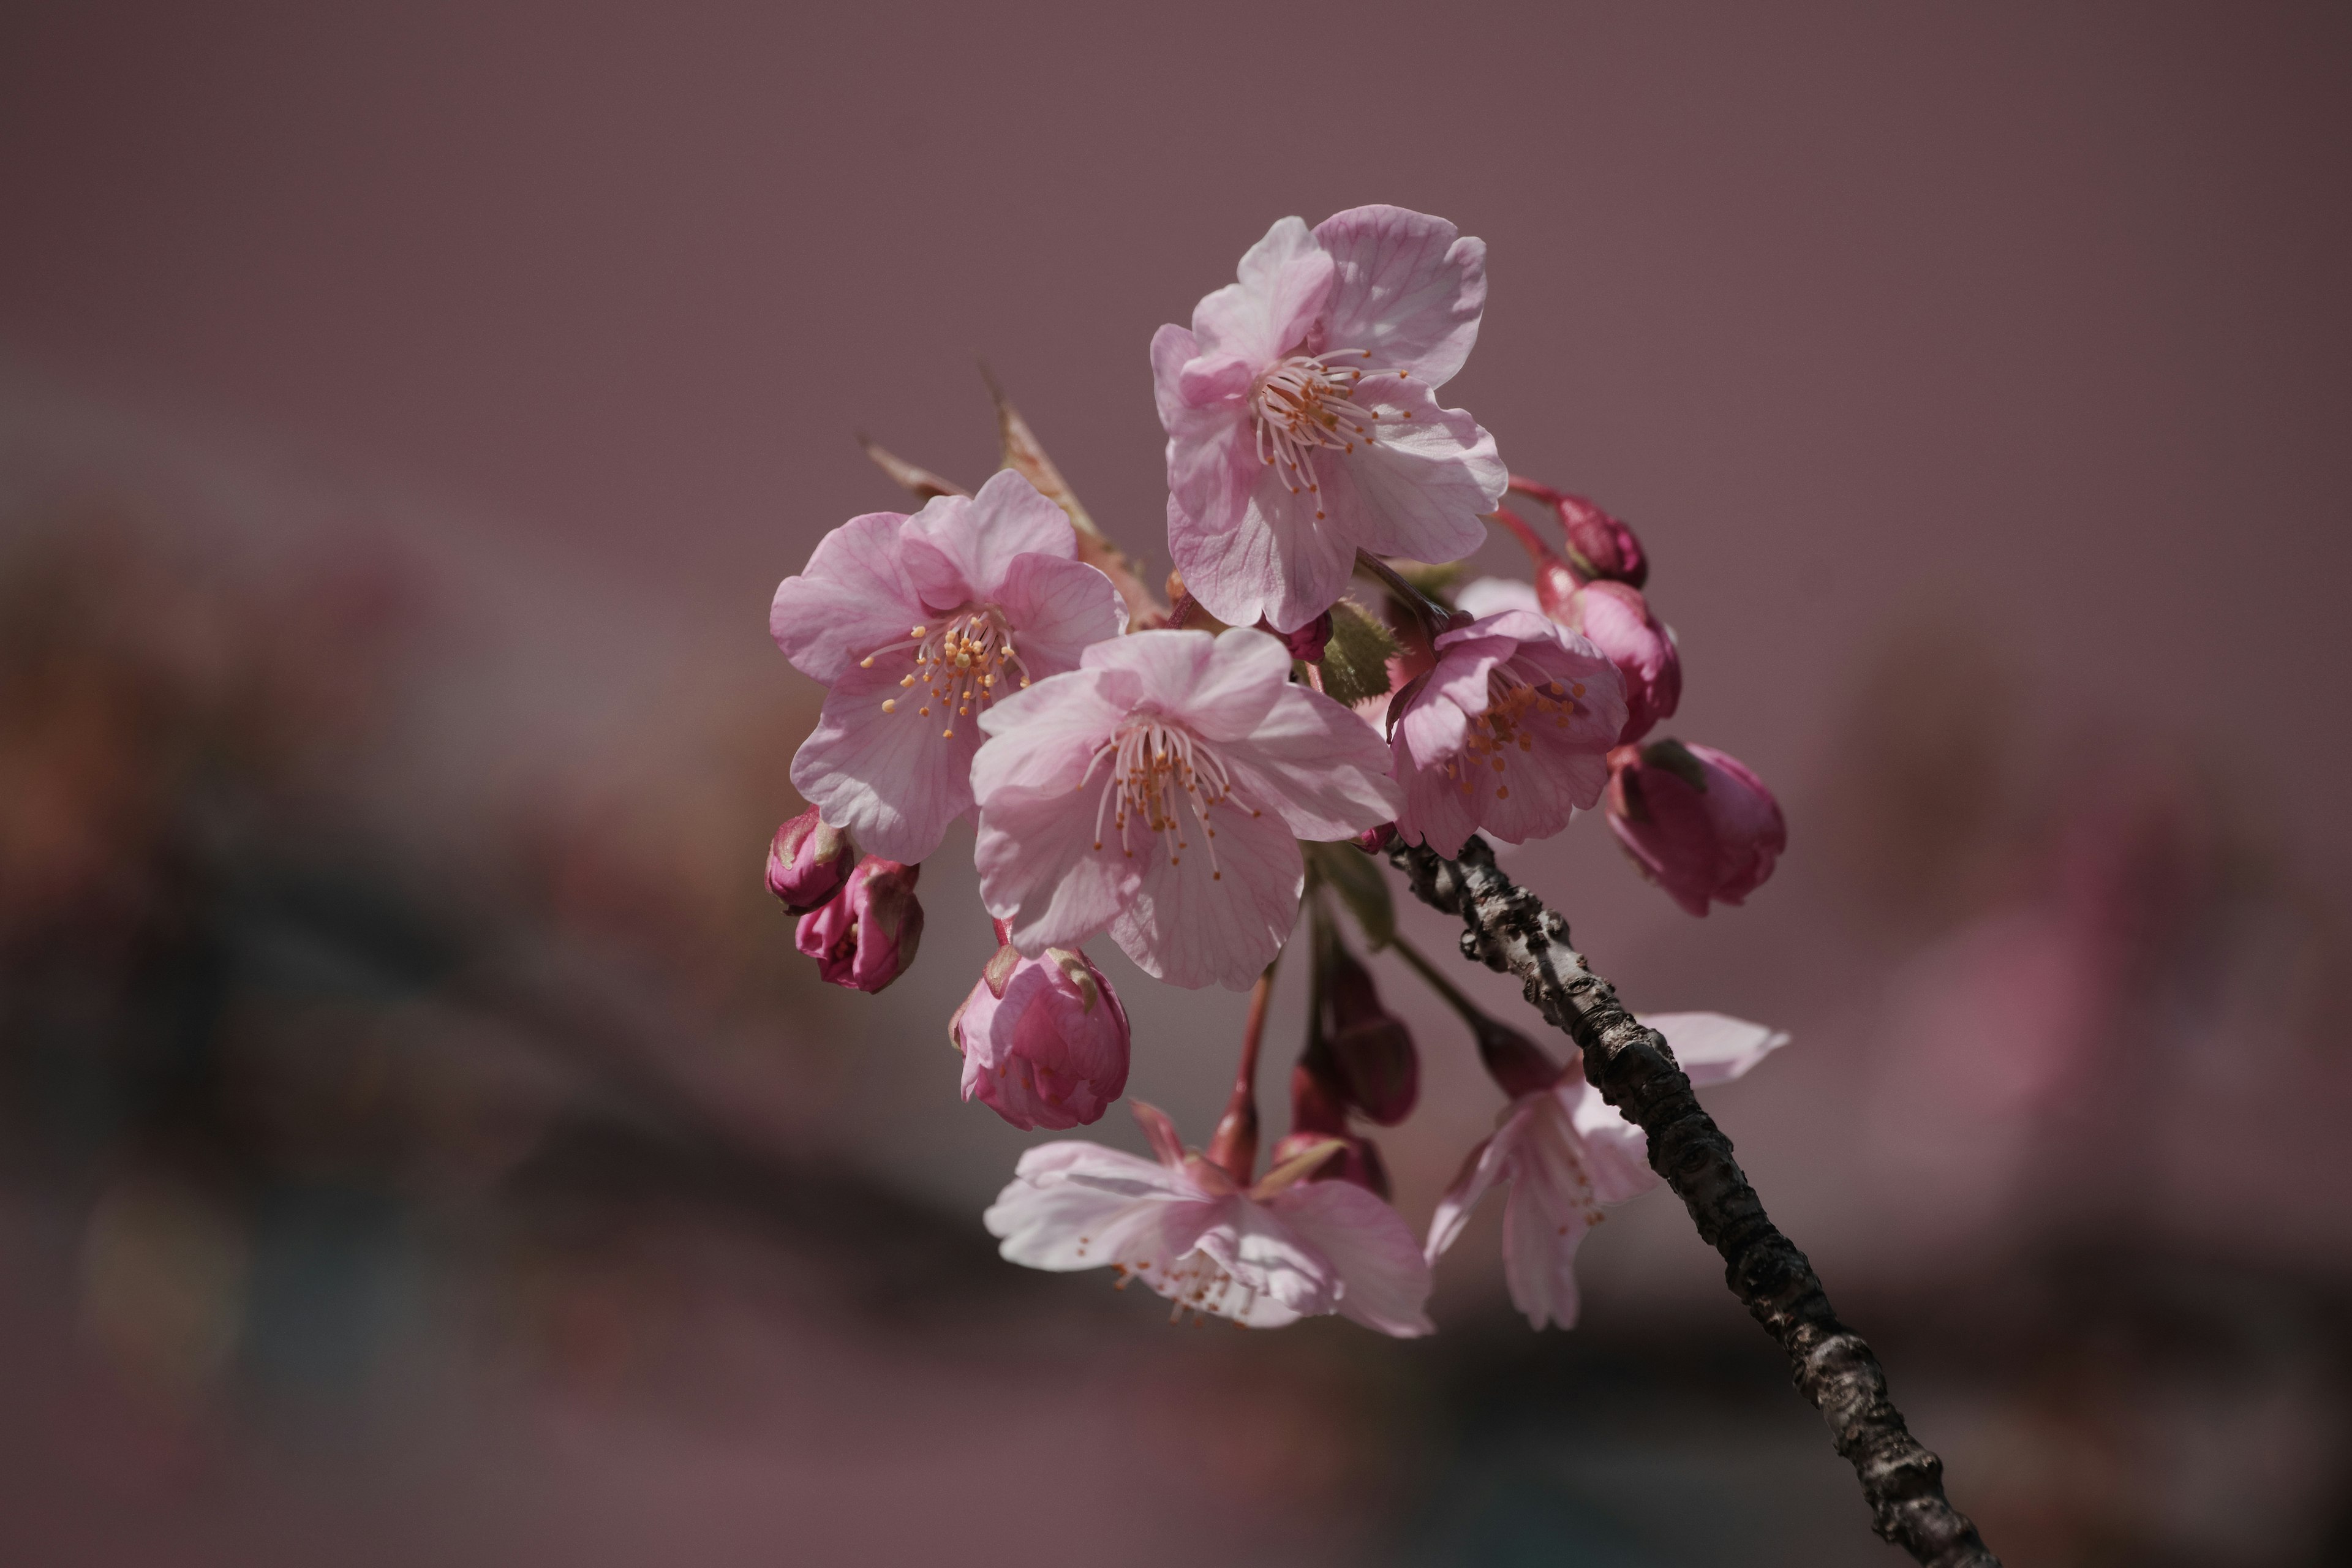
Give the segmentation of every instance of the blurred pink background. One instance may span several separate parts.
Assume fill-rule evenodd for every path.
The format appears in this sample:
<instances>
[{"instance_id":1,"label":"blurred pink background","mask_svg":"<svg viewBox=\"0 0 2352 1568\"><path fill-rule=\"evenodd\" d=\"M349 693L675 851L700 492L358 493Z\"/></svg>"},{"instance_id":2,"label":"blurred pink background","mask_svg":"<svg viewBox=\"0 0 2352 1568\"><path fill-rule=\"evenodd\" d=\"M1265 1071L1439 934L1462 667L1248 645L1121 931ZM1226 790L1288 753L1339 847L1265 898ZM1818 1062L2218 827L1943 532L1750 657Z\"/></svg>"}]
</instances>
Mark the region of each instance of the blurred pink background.
<instances>
[{"instance_id":1,"label":"blurred pink background","mask_svg":"<svg viewBox=\"0 0 2352 1568\"><path fill-rule=\"evenodd\" d=\"M1416 6L484 8L18 5L0 26L0 1042L6 1055L0 1551L12 1563L1261 1561L1882 1563L1850 1477L1669 1198L1617 1212L1585 1250L1587 1323L1538 1340L1508 1315L1490 1214L1440 1269L1435 1342L1393 1346L1331 1323L1263 1337L1175 1331L1094 1278L1038 1281L993 1260L976 1216L1027 1140L957 1098L943 1021L991 948L961 832L925 870L921 963L877 999L815 986L756 878L816 695L765 641L767 598L835 522L904 501L856 450L855 431L969 485L994 466L984 359L1104 526L1162 570L1163 469L1144 353L1276 217L1382 201L1443 213L1491 247L1483 340L1447 398L1476 412L1516 469L1591 495L1640 528L1689 679L1672 732L1733 751L1780 789L1791 851L1749 906L1694 922L1635 878L1596 820L1512 859L1638 1008L1727 1010L1791 1028L1798 1045L1713 1101L1777 1219L1810 1252L1995 1546L2012 1563L2323 1563L2352 1553L2352 1198L2343 986L2352 673L2335 603L2352 563L2352 19L2328 7ZM1133 1089L1204 1138L1229 1076L1244 998L1157 988L1096 943L1139 1026ZM1384 965L1424 1050L1424 1109L1382 1144L1416 1226L1497 1105L1456 1025ZM1301 1026L1295 973L1268 1045L1286 1062Z\"/></svg>"}]
</instances>

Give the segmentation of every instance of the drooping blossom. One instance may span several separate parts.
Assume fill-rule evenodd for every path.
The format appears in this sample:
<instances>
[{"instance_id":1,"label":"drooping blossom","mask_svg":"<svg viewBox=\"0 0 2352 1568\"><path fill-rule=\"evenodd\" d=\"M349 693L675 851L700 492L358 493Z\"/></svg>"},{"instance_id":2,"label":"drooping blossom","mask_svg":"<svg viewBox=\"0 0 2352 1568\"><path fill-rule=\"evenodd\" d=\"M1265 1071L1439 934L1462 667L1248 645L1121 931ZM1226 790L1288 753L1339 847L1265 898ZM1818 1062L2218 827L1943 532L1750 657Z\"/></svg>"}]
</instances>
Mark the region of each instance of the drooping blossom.
<instances>
[{"instance_id":1,"label":"drooping blossom","mask_svg":"<svg viewBox=\"0 0 2352 1568\"><path fill-rule=\"evenodd\" d=\"M1079 952L1056 947L1032 960L1006 946L992 962L950 1022L950 1038L963 1055L962 1094L967 1101L976 1097L1016 1128L1058 1131L1093 1122L1123 1093L1129 1064L1130 1029L1123 1005L1106 977Z\"/></svg>"},{"instance_id":2,"label":"drooping blossom","mask_svg":"<svg viewBox=\"0 0 2352 1568\"><path fill-rule=\"evenodd\" d=\"M796 930L798 951L818 962L821 977L826 982L874 994L885 988L913 963L923 930L924 915L914 891L920 868L867 856L857 865L839 892L822 907L803 918Z\"/></svg>"},{"instance_id":3,"label":"drooping blossom","mask_svg":"<svg viewBox=\"0 0 2352 1568\"><path fill-rule=\"evenodd\" d=\"M818 910L835 894L858 861L859 850L849 834L823 823L816 808L813 807L781 825L772 842L766 867L767 889L793 915L804 915Z\"/></svg>"},{"instance_id":4,"label":"drooping blossom","mask_svg":"<svg viewBox=\"0 0 2352 1568\"><path fill-rule=\"evenodd\" d=\"M1589 640L1615 665L1623 682L1627 712L1617 743L1630 745L1677 710L1683 683L1678 647L1671 629L1656 619L1640 591L1623 583L1607 580L1579 583L1565 568L1552 573L1538 562L1538 585L1505 579L1482 579L1465 586L1455 601L1467 613L1485 616L1507 608L1535 609Z\"/></svg>"},{"instance_id":5,"label":"drooping blossom","mask_svg":"<svg viewBox=\"0 0 2352 1568\"><path fill-rule=\"evenodd\" d=\"M1303 1317L1336 1313L1384 1333L1409 1338L1432 1331L1424 1309L1431 1281L1428 1263L1401 1215L1368 1190L1345 1182L1307 1182L1301 1178L1327 1160L1334 1145L1320 1142L1246 1187L1197 1152L1187 1152L1168 1117L1149 1104L1130 1102L1157 1159L1146 1159L1087 1142L1059 1141L1028 1150L983 1220L1007 1260L1053 1272L1110 1267L1186 1309L1259 1328L1280 1327Z\"/></svg>"},{"instance_id":6,"label":"drooping blossom","mask_svg":"<svg viewBox=\"0 0 2352 1568\"><path fill-rule=\"evenodd\" d=\"M1483 830L1516 844L1559 832L1575 810L1593 805L1609 778L1605 756L1624 723L1624 701L1619 672L1592 643L1529 610L1504 610L1436 637L1437 662L1406 702L1391 735L1395 773L1404 788L1405 805L1395 820L1400 836L1452 858L1472 833Z\"/></svg>"},{"instance_id":7,"label":"drooping blossom","mask_svg":"<svg viewBox=\"0 0 2352 1568\"><path fill-rule=\"evenodd\" d=\"M1076 559L1076 536L1065 512L1009 468L992 477L973 498L937 496L914 515L875 513L854 518L821 541L803 573L781 584L772 609L771 634L796 668L830 688L816 728L793 759L793 782L831 824L849 830L873 853L912 864L936 849L949 823L972 806L969 767L981 741L977 717L1019 685L1075 668L1083 647L1123 630L1127 613L1108 577Z\"/></svg>"},{"instance_id":8,"label":"drooping blossom","mask_svg":"<svg viewBox=\"0 0 2352 1568\"><path fill-rule=\"evenodd\" d=\"M1553 1084L1520 1094L1499 1114L1496 1132L1474 1150L1433 1215L1426 1251L1432 1263L1457 1239L1477 1203L1494 1185L1507 1184L1503 1230L1506 1273L1512 1301L1538 1330L1549 1322L1572 1328L1580 1309L1573 1263L1582 1238L1607 1205L1625 1201L1661 1183L1646 1161L1646 1135L1606 1102L1583 1077L1580 1060L1570 1063ZM1790 1037L1781 1032L1713 1013L1647 1016L1642 1021L1664 1035L1680 1067L1696 1088L1739 1077Z\"/></svg>"},{"instance_id":9,"label":"drooping blossom","mask_svg":"<svg viewBox=\"0 0 2352 1568\"><path fill-rule=\"evenodd\" d=\"M972 764L981 822L976 852L983 900L1024 954L1076 945L1105 929L1145 972L1177 985L1248 987L1275 955L1295 921L1304 872L1297 839L1342 840L1394 816L1400 798L1378 736L1349 709L1288 679L1291 658L1278 639L1251 628L1222 632L1151 630L1088 647L1076 670L1037 682L983 715L988 740Z\"/></svg>"},{"instance_id":10,"label":"drooping blossom","mask_svg":"<svg viewBox=\"0 0 2352 1568\"><path fill-rule=\"evenodd\" d=\"M1190 329L1163 325L1151 343L1156 395L1168 444L1170 548L1192 594L1223 622L1293 630L1327 610L1344 592L1358 551L1449 563L1476 548L1508 479L1492 437L1464 411L1441 408L1433 394L1462 367L1475 339L1486 292L1484 244L1440 218L1380 205L1339 213L1310 231L1298 217L1283 218L1241 260L1236 281L1201 300Z\"/></svg>"},{"instance_id":11,"label":"drooping blossom","mask_svg":"<svg viewBox=\"0 0 2352 1568\"><path fill-rule=\"evenodd\" d=\"M1612 827L1636 866L1688 912L1704 918L1710 900L1737 906L1769 876L1786 844L1785 821L1774 797L1758 777L1738 760L1714 748L1667 740L1639 747L1624 746L1612 752L1608 810Z\"/></svg>"}]
</instances>

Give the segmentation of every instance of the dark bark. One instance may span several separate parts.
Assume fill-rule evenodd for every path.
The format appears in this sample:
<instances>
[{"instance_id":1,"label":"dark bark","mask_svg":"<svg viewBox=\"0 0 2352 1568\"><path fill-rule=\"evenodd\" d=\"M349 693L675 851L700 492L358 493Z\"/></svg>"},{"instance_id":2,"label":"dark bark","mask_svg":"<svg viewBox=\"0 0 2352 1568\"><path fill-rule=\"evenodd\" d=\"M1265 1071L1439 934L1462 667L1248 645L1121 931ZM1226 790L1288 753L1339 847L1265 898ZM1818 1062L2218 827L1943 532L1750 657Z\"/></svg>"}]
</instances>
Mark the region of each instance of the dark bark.
<instances>
[{"instance_id":1,"label":"dark bark","mask_svg":"<svg viewBox=\"0 0 2352 1568\"><path fill-rule=\"evenodd\" d=\"M1807 1258L1773 1225L1734 1157L1731 1142L1699 1104L1662 1035L1637 1023L1570 944L1567 922L1496 868L1489 847L1474 836L1455 861L1400 844L1390 854L1423 902L1465 920L1464 953L1522 979L1527 1000L1581 1048L1586 1076L1606 1100L1647 1132L1649 1163L1685 1204L1702 1237L1723 1254L1727 1285L1790 1358L1795 1384L1823 1415L1839 1453L1854 1467L1879 1535L1934 1568L1999 1568L1973 1525L1944 1496L1940 1460L1913 1437L1888 1395L1883 1368L1865 1342L1838 1320Z\"/></svg>"}]
</instances>

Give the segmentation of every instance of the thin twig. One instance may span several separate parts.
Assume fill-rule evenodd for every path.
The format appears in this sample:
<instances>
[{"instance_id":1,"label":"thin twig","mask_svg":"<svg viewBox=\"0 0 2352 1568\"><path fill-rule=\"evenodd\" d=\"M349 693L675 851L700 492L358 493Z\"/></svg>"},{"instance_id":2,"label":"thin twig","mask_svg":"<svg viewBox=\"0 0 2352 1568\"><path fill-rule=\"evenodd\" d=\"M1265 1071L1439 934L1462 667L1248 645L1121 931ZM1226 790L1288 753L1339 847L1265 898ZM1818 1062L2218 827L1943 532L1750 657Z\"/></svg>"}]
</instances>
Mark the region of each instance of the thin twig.
<instances>
[{"instance_id":1,"label":"thin twig","mask_svg":"<svg viewBox=\"0 0 2352 1568\"><path fill-rule=\"evenodd\" d=\"M1932 1568L2000 1568L1974 1525L1945 1497L1940 1459L1914 1438L1888 1395L1883 1369L1866 1343L1836 1318L1819 1279L1801 1252L1773 1226L1733 1155L1730 1141L1699 1105L1663 1037L1625 1012L1610 984L1590 971L1569 942L1568 923L1497 868L1488 845L1473 836L1454 860L1399 843L1390 856L1423 902L1464 919L1464 953L1522 979L1526 999L1582 1049L1585 1075L1605 1100L1647 1133L1649 1163L1685 1204L1701 1236L1725 1257L1727 1284L1790 1358L1795 1383L1826 1419L1838 1450L1855 1468L1879 1534Z\"/></svg>"}]
</instances>

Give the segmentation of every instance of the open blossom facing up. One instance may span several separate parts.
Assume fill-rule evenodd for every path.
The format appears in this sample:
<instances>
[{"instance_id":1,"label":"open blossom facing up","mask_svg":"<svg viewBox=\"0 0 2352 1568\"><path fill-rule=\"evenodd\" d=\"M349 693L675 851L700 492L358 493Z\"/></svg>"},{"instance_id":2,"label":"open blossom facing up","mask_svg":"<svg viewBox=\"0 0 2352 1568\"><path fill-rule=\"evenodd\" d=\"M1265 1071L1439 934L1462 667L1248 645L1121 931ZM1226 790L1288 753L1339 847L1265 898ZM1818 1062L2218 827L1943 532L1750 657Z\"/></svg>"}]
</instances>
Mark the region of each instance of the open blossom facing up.
<instances>
[{"instance_id":1,"label":"open blossom facing up","mask_svg":"<svg viewBox=\"0 0 2352 1568\"><path fill-rule=\"evenodd\" d=\"M1343 840L1395 816L1400 800L1380 738L1349 709L1289 679L1290 655L1274 636L1239 627L1213 637L1203 631L1152 630L1087 647L1077 668L1002 700L982 717L989 738L971 767L981 821L976 854L983 900L1024 954L1076 945L1105 929L1147 973L1179 985L1247 988L1274 956L1295 921L1304 873L1297 839Z\"/></svg>"},{"instance_id":2,"label":"open blossom facing up","mask_svg":"<svg viewBox=\"0 0 2352 1568\"><path fill-rule=\"evenodd\" d=\"M915 514L877 513L856 517L825 536L803 573L782 583L772 607L771 634L797 669L829 687L818 725L793 760L792 781L829 823L849 830L872 853L911 864L936 849L948 825L972 805L969 770L981 739L977 719L993 702L1029 681L1075 668L1083 647L1123 630L1126 612L1109 579L1080 561L1067 516L1021 476L1007 469L995 475L975 497L939 496Z\"/></svg>"},{"instance_id":3,"label":"open blossom facing up","mask_svg":"<svg viewBox=\"0 0 2352 1568\"><path fill-rule=\"evenodd\" d=\"M1342 595L1359 549L1432 562L1452 562L1476 548L1509 479L1491 437L1465 412L1440 407L1434 392L1461 369L1475 339L1485 298L1485 246L1438 217L1377 205L1339 213L1310 231L1298 217L1284 218L1241 259L1237 282L1203 298L1190 328L1162 326L1151 345L1156 393L1168 443L1170 546L1191 593L1223 622L1247 626L1261 619L1286 632L1314 619Z\"/></svg>"},{"instance_id":4,"label":"open blossom facing up","mask_svg":"<svg viewBox=\"0 0 2352 1568\"><path fill-rule=\"evenodd\" d=\"M1611 753L1610 826L1639 868L1691 914L1705 917L1711 900L1737 905L1769 878L1786 845L1786 823L1772 794L1745 764L1716 748L1668 740Z\"/></svg>"},{"instance_id":5,"label":"open blossom facing up","mask_svg":"<svg viewBox=\"0 0 2352 1568\"><path fill-rule=\"evenodd\" d=\"M1130 1028L1124 1008L1109 983L1081 952L1051 948L1038 960L1001 951L950 1023L950 1037L963 1056L962 1095L968 1100L977 1097L1015 1128L1061 1130L1094 1122L1124 1090L1130 1058Z\"/></svg>"},{"instance_id":6,"label":"open blossom facing up","mask_svg":"<svg viewBox=\"0 0 2352 1568\"><path fill-rule=\"evenodd\" d=\"M1056 1272L1110 1266L1186 1309L1259 1328L1281 1327L1300 1318L1334 1312L1384 1333L1408 1338L1432 1331L1424 1306L1432 1283L1427 1261L1400 1215L1372 1193L1345 1181L1302 1181L1337 1145L1318 1142L1246 1188L1198 1153L1188 1153L1165 1114L1135 1101L1132 1109L1158 1158L1146 1159L1086 1142L1055 1142L1028 1150L984 1221L1007 1260Z\"/></svg>"},{"instance_id":7,"label":"open blossom facing up","mask_svg":"<svg viewBox=\"0 0 2352 1568\"><path fill-rule=\"evenodd\" d=\"M1580 1304L1573 1267L1578 1247L1604 1205L1621 1203L1660 1184L1647 1162L1645 1134L1610 1106L1584 1079L1580 1062L1570 1064L1555 1084L1522 1094L1504 1109L1496 1133L1474 1150L1433 1215L1426 1250L1432 1263L1457 1239L1478 1201L1496 1184L1507 1184L1504 1225L1505 1270L1511 1298L1534 1328L1574 1326ZM1696 1013L1644 1016L1642 1021L1663 1034L1694 1088L1735 1079L1788 1040L1787 1034L1718 1015Z\"/></svg>"},{"instance_id":8,"label":"open blossom facing up","mask_svg":"<svg viewBox=\"0 0 2352 1568\"><path fill-rule=\"evenodd\" d=\"M1531 610L1507 609L1437 636L1435 664L1398 720L1391 739L1395 774L1403 785L1406 805L1395 820L1398 833L1448 858L1458 855L1466 837L1483 829L1508 842L1525 842L1561 831L1574 810L1592 806L1608 781L1606 756L1624 722L1624 702L1619 672L1593 644Z\"/></svg>"}]
</instances>

